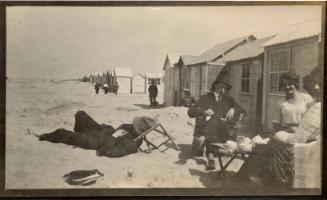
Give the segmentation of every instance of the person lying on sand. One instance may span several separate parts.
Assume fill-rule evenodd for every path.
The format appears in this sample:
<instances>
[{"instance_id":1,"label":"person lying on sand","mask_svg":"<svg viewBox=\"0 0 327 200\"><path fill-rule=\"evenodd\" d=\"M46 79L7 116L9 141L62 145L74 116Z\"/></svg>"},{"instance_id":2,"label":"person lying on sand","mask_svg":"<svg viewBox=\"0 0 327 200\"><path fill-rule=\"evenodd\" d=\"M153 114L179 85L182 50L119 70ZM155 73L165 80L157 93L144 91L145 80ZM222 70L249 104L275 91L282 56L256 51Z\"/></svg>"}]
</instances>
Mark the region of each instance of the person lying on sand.
<instances>
[{"instance_id":1,"label":"person lying on sand","mask_svg":"<svg viewBox=\"0 0 327 200\"><path fill-rule=\"evenodd\" d=\"M120 157L137 152L142 143L142 139L135 141L133 140L136 138L142 133L156 124L155 120L149 117L134 117L132 124L122 124L116 129L109 125L103 124L100 125L95 121L86 113L83 111L78 111L75 115L75 121L74 132L69 130L63 129L57 129L53 132L41 134L37 134L33 132L32 134L38 137L40 141L48 141L54 143L63 143L69 145L71 145L85 149L89 149L96 150L98 156L116 157Z\"/></svg>"}]
</instances>

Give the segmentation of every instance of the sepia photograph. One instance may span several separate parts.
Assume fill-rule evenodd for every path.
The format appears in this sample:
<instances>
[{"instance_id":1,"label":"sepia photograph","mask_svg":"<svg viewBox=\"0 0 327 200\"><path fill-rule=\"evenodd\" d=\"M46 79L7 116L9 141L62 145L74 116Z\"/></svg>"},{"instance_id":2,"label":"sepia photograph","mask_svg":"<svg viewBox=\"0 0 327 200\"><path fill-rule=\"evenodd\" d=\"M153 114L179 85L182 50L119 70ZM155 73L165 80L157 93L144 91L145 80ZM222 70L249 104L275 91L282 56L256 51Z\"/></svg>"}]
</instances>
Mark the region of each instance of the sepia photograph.
<instances>
[{"instance_id":1,"label":"sepia photograph","mask_svg":"<svg viewBox=\"0 0 327 200\"><path fill-rule=\"evenodd\" d=\"M115 189L167 189L167 196L170 189L207 189L214 192L199 195L229 196L254 195L322 195L322 110L324 73L324 22L325 8L323 4L275 5L173 5L167 4L132 6L90 6L14 5L5 7L5 46L6 50L5 89L5 190L27 191L103 189L109 191Z\"/></svg>"}]
</instances>

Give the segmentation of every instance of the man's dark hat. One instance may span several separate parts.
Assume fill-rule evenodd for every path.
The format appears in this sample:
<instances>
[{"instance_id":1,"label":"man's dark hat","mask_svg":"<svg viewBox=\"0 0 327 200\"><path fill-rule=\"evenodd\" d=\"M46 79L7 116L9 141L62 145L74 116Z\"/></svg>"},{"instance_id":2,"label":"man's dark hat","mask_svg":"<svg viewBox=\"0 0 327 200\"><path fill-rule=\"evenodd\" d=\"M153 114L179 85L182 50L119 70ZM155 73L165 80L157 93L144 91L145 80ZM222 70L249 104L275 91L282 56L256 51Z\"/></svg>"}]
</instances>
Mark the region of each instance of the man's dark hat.
<instances>
[{"instance_id":1,"label":"man's dark hat","mask_svg":"<svg viewBox=\"0 0 327 200\"><path fill-rule=\"evenodd\" d=\"M141 117L136 117L134 118L132 123L135 130L138 134L141 134L152 127L156 125L156 121L153 119L149 117L145 116Z\"/></svg>"},{"instance_id":2,"label":"man's dark hat","mask_svg":"<svg viewBox=\"0 0 327 200\"><path fill-rule=\"evenodd\" d=\"M216 84L223 84L225 89L228 91L228 90L232 89L232 86L226 81L221 79L217 79L213 82L212 86L212 90L214 88Z\"/></svg>"},{"instance_id":3,"label":"man's dark hat","mask_svg":"<svg viewBox=\"0 0 327 200\"><path fill-rule=\"evenodd\" d=\"M66 183L70 184L71 185L79 185L86 186L91 185L96 183L98 179L104 176L105 175L98 170L96 169L92 169L94 170L76 170L64 175L63 177Z\"/></svg>"}]
</instances>

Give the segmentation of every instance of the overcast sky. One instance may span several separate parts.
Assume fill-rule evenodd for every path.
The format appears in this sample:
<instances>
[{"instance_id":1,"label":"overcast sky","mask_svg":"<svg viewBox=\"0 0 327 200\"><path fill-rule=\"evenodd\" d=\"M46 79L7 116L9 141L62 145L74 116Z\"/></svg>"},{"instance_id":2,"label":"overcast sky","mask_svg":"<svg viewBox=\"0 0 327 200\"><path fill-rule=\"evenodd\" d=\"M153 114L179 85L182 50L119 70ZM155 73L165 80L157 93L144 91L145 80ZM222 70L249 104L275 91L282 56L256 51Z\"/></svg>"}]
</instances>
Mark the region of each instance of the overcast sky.
<instances>
[{"instance_id":1,"label":"overcast sky","mask_svg":"<svg viewBox=\"0 0 327 200\"><path fill-rule=\"evenodd\" d=\"M253 7L239 7L235 6L231 7L11 7L7 8L7 77L25 78L62 79L80 77L97 71L102 72L115 67L131 67L134 73L155 72L161 71L167 53L197 55L218 43L246 35L251 34L259 38L275 34L279 32L290 25L304 21L321 17L321 10L319 6L275 6Z\"/></svg>"}]
</instances>

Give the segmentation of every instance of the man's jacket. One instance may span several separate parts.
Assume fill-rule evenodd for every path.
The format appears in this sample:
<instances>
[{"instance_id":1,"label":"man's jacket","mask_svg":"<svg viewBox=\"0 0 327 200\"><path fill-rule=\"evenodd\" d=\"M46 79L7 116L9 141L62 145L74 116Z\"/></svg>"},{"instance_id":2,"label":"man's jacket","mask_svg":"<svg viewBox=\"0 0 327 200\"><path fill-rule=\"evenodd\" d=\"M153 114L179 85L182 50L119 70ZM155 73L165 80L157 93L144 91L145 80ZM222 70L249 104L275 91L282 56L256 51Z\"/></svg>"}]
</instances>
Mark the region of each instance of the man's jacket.
<instances>
[{"instance_id":1,"label":"man's jacket","mask_svg":"<svg viewBox=\"0 0 327 200\"><path fill-rule=\"evenodd\" d=\"M158 92L158 89L156 85L152 84L153 85L150 85L148 90L149 94L153 96L157 96Z\"/></svg>"},{"instance_id":2,"label":"man's jacket","mask_svg":"<svg viewBox=\"0 0 327 200\"><path fill-rule=\"evenodd\" d=\"M196 118L196 123L194 133L194 135L199 137L200 136L209 135L204 132L206 126L207 126L212 122L219 122L220 118L225 118L228 111L232 108L233 108L238 112L244 113L245 115L245 110L238 105L231 96L227 95L224 95L221 100L217 101L215 97L214 93L211 92L206 95L201 96L198 102L193 106L189 108L188 113L189 117L194 118ZM205 115L205 111L209 109L211 109L214 111L214 115L210 117L210 119ZM211 130L214 131L216 130Z\"/></svg>"}]
</instances>

